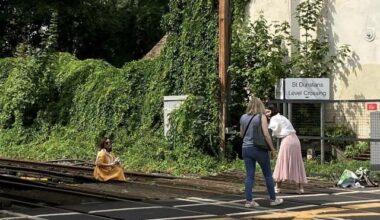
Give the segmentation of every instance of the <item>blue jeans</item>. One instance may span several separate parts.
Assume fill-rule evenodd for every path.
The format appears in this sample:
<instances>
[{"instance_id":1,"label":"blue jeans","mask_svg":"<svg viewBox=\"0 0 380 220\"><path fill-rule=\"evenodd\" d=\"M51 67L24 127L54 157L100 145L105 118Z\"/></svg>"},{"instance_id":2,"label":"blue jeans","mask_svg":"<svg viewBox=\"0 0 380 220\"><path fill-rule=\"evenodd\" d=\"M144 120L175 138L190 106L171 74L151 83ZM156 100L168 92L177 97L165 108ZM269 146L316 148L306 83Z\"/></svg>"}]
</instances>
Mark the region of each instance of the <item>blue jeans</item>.
<instances>
[{"instance_id":1,"label":"blue jeans","mask_svg":"<svg viewBox=\"0 0 380 220\"><path fill-rule=\"evenodd\" d=\"M243 147L242 151L242 155L244 160L246 170L245 191L245 196L247 201L252 201L252 191L254 184L255 172L256 166L256 162L258 162L262 170L263 174L265 178L267 190L271 200L275 200L276 199L274 187L274 183L271 170L270 163L270 159L268 151L266 150L255 147Z\"/></svg>"}]
</instances>

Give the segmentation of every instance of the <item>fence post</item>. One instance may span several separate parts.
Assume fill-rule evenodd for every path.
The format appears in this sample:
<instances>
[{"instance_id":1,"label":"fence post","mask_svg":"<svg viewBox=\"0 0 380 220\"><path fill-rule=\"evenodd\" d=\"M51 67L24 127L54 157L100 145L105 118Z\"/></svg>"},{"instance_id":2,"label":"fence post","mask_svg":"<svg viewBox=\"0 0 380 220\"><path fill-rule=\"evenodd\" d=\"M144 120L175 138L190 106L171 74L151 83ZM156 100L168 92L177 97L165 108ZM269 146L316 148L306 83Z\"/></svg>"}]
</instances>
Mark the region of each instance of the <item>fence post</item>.
<instances>
[{"instance_id":1,"label":"fence post","mask_svg":"<svg viewBox=\"0 0 380 220\"><path fill-rule=\"evenodd\" d=\"M324 133L325 126L324 122L325 114L325 110L324 112L325 107L325 103L323 102L321 102L320 115L320 134L321 140L320 138L321 150L321 164L324 164L325 160L325 148L324 143L325 131Z\"/></svg>"},{"instance_id":2,"label":"fence post","mask_svg":"<svg viewBox=\"0 0 380 220\"><path fill-rule=\"evenodd\" d=\"M370 161L371 169L374 170L380 170L380 142L378 141L371 141L370 144ZM370 112L370 138L373 139L379 139L380 137L380 131L379 133L380 127L380 111Z\"/></svg>"},{"instance_id":3,"label":"fence post","mask_svg":"<svg viewBox=\"0 0 380 220\"><path fill-rule=\"evenodd\" d=\"M283 115L286 117L288 117L288 110L287 112L288 108L287 110L287 104L288 103L284 102L283 107Z\"/></svg>"}]
</instances>

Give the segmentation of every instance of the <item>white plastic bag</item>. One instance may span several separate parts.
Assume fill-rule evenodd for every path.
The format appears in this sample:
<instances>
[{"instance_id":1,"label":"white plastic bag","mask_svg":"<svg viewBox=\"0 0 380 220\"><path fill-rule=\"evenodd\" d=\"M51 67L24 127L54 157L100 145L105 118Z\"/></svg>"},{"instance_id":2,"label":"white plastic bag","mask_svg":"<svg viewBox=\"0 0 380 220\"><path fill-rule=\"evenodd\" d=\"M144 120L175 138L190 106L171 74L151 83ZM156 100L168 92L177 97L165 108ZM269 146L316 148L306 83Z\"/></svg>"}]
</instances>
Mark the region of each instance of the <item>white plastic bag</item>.
<instances>
[{"instance_id":1,"label":"white plastic bag","mask_svg":"<svg viewBox=\"0 0 380 220\"><path fill-rule=\"evenodd\" d=\"M355 183L360 180L359 179L354 172L351 171L346 169L347 170L344 170L337 184L338 187L346 188L349 187L355 187Z\"/></svg>"}]
</instances>

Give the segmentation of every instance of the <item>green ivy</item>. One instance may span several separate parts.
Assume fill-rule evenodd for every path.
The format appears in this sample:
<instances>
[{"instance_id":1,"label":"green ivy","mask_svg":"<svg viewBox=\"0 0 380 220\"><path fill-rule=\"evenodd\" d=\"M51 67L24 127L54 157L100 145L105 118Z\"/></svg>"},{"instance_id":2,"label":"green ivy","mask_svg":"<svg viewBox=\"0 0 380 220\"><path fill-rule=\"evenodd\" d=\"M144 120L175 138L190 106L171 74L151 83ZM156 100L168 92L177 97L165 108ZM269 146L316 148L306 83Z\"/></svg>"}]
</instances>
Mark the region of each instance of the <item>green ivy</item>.
<instances>
[{"instance_id":1,"label":"green ivy","mask_svg":"<svg viewBox=\"0 0 380 220\"><path fill-rule=\"evenodd\" d=\"M202 105L195 107L194 111L189 109L173 114L172 121L181 122L191 130L184 134L182 133L183 129L171 131L172 139L184 145L192 146L198 149L202 149L208 152L215 152L218 145L218 104L219 90L217 64L217 18L218 12L217 1L205 0L186 1L172 0L170 3L170 12L164 19L163 23L169 34L168 41L164 51L163 59L164 73L173 86L167 91L167 95L192 95L203 99Z\"/></svg>"},{"instance_id":2,"label":"green ivy","mask_svg":"<svg viewBox=\"0 0 380 220\"><path fill-rule=\"evenodd\" d=\"M190 173L215 172L222 169L228 169L230 165L219 161L218 143L219 119L218 43L218 0L169 0L169 14L164 16L162 24L168 35L166 45L158 58L127 63L121 68L117 68L102 60L79 60L67 53L54 53L54 32L46 37L46 49L39 54L0 59L0 142L1 156L42 160L65 158L93 160L96 154L96 145L104 134L114 139L114 150L123 159L124 165L130 169L155 172ZM231 120L238 120L249 94L254 94L262 98L270 98L276 79L296 73L304 73L302 63L307 59L319 64L325 64L329 59L318 60L319 56L310 55L304 56L301 50L294 60L286 61L287 53L283 46L284 42L295 42L289 35L287 23L275 27L274 33L268 31L270 27L263 16L250 27L244 22L247 0L233 1L233 18L231 66L229 70L231 77L231 100L230 104ZM185 95L189 97L180 108L172 113L170 123L171 128L168 138L163 135L163 97L168 95ZM312 51L326 52L316 47L308 47ZM328 73L314 68L318 74ZM299 49L304 45L299 41Z\"/></svg>"},{"instance_id":3,"label":"green ivy","mask_svg":"<svg viewBox=\"0 0 380 220\"><path fill-rule=\"evenodd\" d=\"M18 158L30 158L42 160L65 158L93 159L96 154L96 144L102 136L107 135L113 138L115 152L120 154L126 166L139 170L160 170L170 172L203 172L216 169L217 161L206 154L215 155L218 141L218 104L217 43L217 1L174 1L170 1L170 12L162 22L168 33L167 44L158 59L131 62L120 68L116 68L106 62L98 60L87 60L81 61L66 53L52 53L49 49L42 55L24 56L0 60L0 134L0 146L3 155ZM183 134L171 132L178 140L175 148L163 135L163 96L184 94L196 97L202 97L202 105L193 112L180 111L171 117L174 121L186 123L191 130ZM195 158L193 162L188 162L189 158Z\"/></svg>"}]
</instances>

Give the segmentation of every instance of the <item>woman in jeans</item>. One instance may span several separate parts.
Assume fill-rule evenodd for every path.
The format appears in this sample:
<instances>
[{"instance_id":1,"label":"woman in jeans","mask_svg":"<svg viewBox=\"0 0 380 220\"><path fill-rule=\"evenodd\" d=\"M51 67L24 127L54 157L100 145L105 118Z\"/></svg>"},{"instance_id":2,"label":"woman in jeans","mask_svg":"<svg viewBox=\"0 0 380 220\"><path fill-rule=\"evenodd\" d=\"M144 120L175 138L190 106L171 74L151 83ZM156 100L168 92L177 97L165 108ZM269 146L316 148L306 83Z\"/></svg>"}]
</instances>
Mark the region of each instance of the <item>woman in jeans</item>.
<instances>
[{"instance_id":1,"label":"woman in jeans","mask_svg":"<svg viewBox=\"0 0 380 220\"><path fill-rule=\"evenodd\" d=\"M240 119L240 133L241 137L243 137L242 154L245 165L246 170L245 189L245 194L246 200L245 207L257 207L260 205L258 203L252 200L252 191L254 184L255 173L256 167L256 162L258 162L262 170L265 180L267 189L270 199L270 205L274 206L283 203L283 199L276 198L274 187L274 182L272 177L272 173L270 165L270 159L269 150L260 148L254 145L253 141L255 137L253 137L253 128L260 125L260 116L261 118L261 124L264 136L270 150L274 153L275 150L268 130L268 126L267 119L265 115L265 109L264 105L260 99L253 97L248 104L246 114L242 115ZM246 128L248 130L245 132Z\"/></svg>"}]
</instances>

